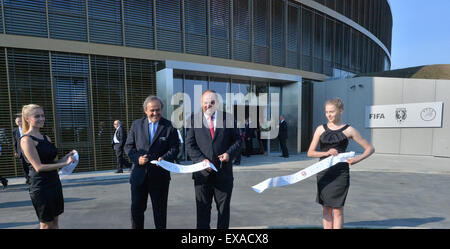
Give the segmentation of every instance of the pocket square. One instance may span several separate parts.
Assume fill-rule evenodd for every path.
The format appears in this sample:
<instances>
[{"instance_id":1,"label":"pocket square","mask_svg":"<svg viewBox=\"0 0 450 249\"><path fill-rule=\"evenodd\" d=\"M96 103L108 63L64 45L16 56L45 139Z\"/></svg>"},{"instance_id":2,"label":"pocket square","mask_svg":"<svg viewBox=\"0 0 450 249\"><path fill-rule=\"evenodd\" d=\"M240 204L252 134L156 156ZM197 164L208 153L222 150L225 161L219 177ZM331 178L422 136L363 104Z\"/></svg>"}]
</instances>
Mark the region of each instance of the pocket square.
<instances>
[{"instance_id":1,"label":"pocket square","mask_svg":"<svg viewBox=\"0 0 450 249\"><path fill-rule=\"evenodd\" d=\"M161 142L162 141L166 141L168 139L165 137L160 137Z\"/></svg>"}]
</instances>

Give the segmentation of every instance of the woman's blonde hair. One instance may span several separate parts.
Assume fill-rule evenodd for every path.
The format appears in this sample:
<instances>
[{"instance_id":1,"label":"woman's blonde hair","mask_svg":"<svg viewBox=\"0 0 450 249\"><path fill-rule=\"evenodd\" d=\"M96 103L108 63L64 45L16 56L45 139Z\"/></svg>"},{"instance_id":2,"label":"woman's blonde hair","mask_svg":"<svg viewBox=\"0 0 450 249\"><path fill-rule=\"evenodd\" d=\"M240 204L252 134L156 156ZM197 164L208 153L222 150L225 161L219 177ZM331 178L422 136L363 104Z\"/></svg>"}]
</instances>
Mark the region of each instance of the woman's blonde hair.
<instances>
[{"instance_id":1,"label":"woman's blonde hair","mask_svg":"<svg viewBox=\"0 0 450 249\"><path fill-rule=\"evenodd\" d=\"M339 98L334 98L336 99L331 99L326 101L324 106L329 105L333 105L340 110L344 110L344 105L341 99Z\"/></svg>"},{"instance_id":2,"label":"woman's blonde hair","mask_svg":"<svg viewBox=\"0 0 450 249\"><path fill-rule=\"evenodd\" d=\"M40 108L42 109L39 105L33 104L27 104L29 105L24 105L22 109L22 133L24 134L28 132L30 128L30 124L26 121L26 118L29 117L32 112L33 111Z\"/></svg>"}]
</instances>

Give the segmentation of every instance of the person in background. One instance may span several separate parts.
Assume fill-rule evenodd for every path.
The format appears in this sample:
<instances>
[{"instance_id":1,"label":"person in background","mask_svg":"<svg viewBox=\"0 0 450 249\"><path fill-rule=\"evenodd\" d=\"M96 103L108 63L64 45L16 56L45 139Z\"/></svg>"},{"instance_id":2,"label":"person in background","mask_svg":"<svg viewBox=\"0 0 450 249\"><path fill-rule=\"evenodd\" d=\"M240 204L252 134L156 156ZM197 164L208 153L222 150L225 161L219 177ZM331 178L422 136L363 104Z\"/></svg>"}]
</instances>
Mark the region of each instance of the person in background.
<instances>
[{"instance_id":1,"label":"person in background","mask_svg":"<svg viewBox=\"0 0 450 249\"><path fill-rule=\"evenodd\" d=\"M249 157L253 154L253 140L255 137L255 128L250 128L250 123L249 119L246 119L245 122L244 134L245 146L246 146L245 153L246 156Z\"/></svg>"},{"instance_id":2,"label":"person in background","mask_svg":"<svg viewBox=\"0 0 450 249\"><path fill-rule=\"evenodd\" d=\"M285 119L284 115L280 115L279 120L280 120L279 127L279 132L278 137L282 153L281 157L283 157L288 158L289 156L288 150L286 144L286 143L288 136L288 132L287 123L285 120Z\"/></svg>"},{"instance_id":3,"label":"person in background","mask_svg":"<svg viewBox=\"0 0 450 249\"><path fill-rule=\"evenodd\" d=\"M112 146L116 154L117 164L117 171L114 173L123 173L123 167L128 168L130 167L130 163L124 158L124 146L127 138L127 134L126 131L121 124L121 120L115 120L113 124L115 131L112 141Z\"/></svg>"},{"instance_id":4,"label":"person in background","mask_svg":"<svg viewBox=\"0 0 450 249\"><path fill-rule=\"evenodd\" d=\"M26 184L30 184L29 169L30 166L26 161L21 150L20 145L20 138L21 138L23 134L22 129L22 118L18 115L15 120L15 124L18 126L13 131L13 135L14 141L13 139L14 149L14 153L15 157L20 159L21 161L25 179L26 179Z\"/></svg>"}]
</instances>

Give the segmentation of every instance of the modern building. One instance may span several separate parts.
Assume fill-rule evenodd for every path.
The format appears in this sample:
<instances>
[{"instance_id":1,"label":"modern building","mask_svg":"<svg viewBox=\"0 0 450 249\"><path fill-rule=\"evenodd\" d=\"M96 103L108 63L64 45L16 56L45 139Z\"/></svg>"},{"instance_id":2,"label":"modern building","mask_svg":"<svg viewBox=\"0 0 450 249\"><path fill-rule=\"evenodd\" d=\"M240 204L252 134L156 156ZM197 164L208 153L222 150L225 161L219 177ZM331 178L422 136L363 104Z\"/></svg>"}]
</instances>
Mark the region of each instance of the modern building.
<instances>
[{"instance_id":1,"label":"modern building","mask_svg":"<svg viewBox=\"0 0 450 249\"><path fill-rule=\"evenodd\" d=\"M196 85L202 90L213 89L224 96L226 92L261 95L278 93L280 98L276 107L256 107L275 122L279 117L271 117L272 108L285 115L289 125L288 147L291 153L304 151L312 131L312 82L323 81L328 78L339 78L360 73L388 70L390 66L392 17L388 0L137 0L1 0L0 39L0 135L3 151L0 157L0 175L9 177L22 175L19 161L14 159L12 145L12 131L15 127L14 118L24 104L35 103L43 106L46 116L45 133L56 142L61 154L75 148L79 151L81 159L77 171L105 170L114 168L115 157L110 143L114 132L112 123L119 118L128 130L132 120L143 116L142 103L146 96L157 93L166 103L165 116L169 118L177 106L171 105L171 95L181 91L191 96ZM270 153L279 150L276 140L265 140L254 145L255 151L265 146ZM228 101L232 111L243 105L248 110L249 102L236 103ZM197 108L192 100L192 111Z\"/></svg>"}]
</instances>

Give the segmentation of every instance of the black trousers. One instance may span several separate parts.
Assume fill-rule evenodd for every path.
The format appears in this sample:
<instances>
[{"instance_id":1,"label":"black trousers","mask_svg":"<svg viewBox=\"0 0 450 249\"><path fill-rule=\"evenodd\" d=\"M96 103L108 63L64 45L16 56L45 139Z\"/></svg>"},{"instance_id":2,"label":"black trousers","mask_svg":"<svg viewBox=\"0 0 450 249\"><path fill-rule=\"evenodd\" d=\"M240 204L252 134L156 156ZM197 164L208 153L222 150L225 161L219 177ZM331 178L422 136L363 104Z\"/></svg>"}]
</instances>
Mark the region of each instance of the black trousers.
<instances>
[{"instance_id":1,"label":"black trousers","mask_svg":"<svg viewBox=\"0 0 450 249\"><path fill-rule=\"evenodd\" d=\"M151 200L152 204L155 228L158 229L166 229L167 215L167 207L169 187L170 180L165 180L158 182L150 182L148 176L143 185L137 186L131 184L131 219L132 229L144 229L144 214L146 210L148 197L150 195Z\"/></svg>"},{"instance_id":2,"label":"black trousers","mask_svg":"<svg viewBox=\"0 0 450 249\"><path fill-rule=\"evenodd\" d=\"M288 150L286 145L287 139L279 139L280 145L282 152L282 156L289 156Z\"/></svg>"},{"instance_id":3,"label":"black trousers","mask_svg":"<svg viewBox=\"0 0 450 249\"><path fill-rule=\"evenodd\" d=\"M216 204L217 210L218 212L217 229L229 229L230 213L230 206L232 190L232 187L228 189L224 190L214 187L211 183L201 184L195 185L196 202L197 212L197 229L210 229L210 222L212 202L213 198Z\"/></svg>"},{"instance_id":4,"label":"black trousers","mask_svg":"<svg viewBox=\"0 0 450 249\"><path fill-rule=\"evenodd\" d=\"M253 138L250 138L249 141L247 137L245 140L245 145L246 147L245 152L246 156L249 156L253 154Z\"/></svg>"},{"instance_id":5,"label":"black trousers","mask_svg":"<svg viewBox=\"0 0 450 249\"><path fill-rule=\"evenodd\" d=\"M118 144L117 144L113 146L116 154L117 164L117 169L129 168L131 166L129 162L124 158L123 148Z\"/></svg>"}]
</instances>

